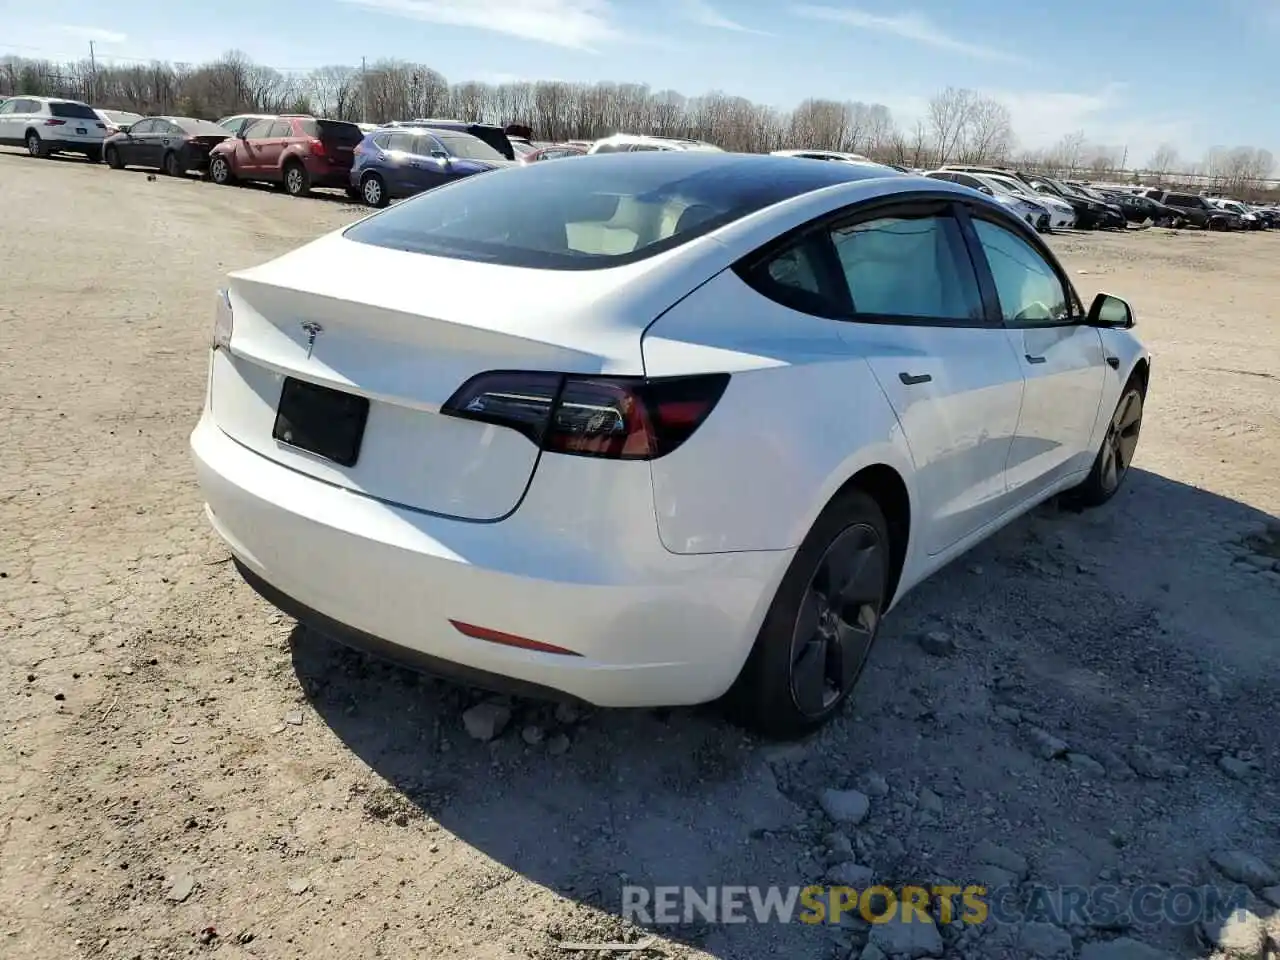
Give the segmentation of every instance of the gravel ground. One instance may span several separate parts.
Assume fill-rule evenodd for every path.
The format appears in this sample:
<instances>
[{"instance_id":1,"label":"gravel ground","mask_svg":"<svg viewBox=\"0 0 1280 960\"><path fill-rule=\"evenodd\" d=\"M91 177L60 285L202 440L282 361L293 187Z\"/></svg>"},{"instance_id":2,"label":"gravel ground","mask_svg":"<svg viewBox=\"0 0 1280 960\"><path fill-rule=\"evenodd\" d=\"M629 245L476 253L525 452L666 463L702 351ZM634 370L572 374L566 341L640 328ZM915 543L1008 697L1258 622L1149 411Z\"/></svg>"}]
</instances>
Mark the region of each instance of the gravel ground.
<instances>
[{"instance_id":1,"label":"gravel ground","mask_svg":"<svg viewBox=\"0 0 1280 960\"><path fill-rule=\"evenodd\" d=\"M294 626L241 584L204 520L186 446L202 400L214 291L225 271L261 262L362 213L339 199L313 200L2 153L0 260L0 615L3 734L0 762L0 955L13 960L54 957L173 958L206 952L263 957L883 957L1187 957L1264 956L1280 884L1280 570L1280 236L1146 232L1054 238L1086 301L1100 288L1132 299L1155 364L1136 472L1113 505L1080 516L1046 505L919 587L887 622L855 707L808 743L760 745L705 710L572 713L518 700L496 712L506 726L488 743L471 736L462 716L482 695L375 663ZM1026 897L1037 884L1252 884L1251 917L1225 930L1164 923L1125 930L1105 921L948 926L680 924L634 953L572 953L565 942L639 941L646 932L622 919L622 884L807 885L827 876L909 883L1009 881Z\"/></svg>"}]
</instances>

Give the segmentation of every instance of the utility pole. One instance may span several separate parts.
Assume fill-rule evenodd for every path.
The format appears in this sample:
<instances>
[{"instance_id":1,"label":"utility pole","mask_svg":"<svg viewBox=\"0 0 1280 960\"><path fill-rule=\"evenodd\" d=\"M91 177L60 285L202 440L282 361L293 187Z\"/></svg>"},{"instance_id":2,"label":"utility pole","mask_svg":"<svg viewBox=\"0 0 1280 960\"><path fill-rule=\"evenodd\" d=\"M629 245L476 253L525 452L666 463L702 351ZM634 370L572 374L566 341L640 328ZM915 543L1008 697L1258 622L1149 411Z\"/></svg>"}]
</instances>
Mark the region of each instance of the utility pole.
<instances>
[{"instance_id":1,"label":"utility pole","mask_svg":"<svg viewBox=\"0 0 1280 960\"><path fill-rule=\"evenodd\" d=\"M361 87L362 103L361 122L368 123L368 106L367 83L366 58L362 56L361 65Z\"/></svg>"},{"instance_id":2,"label":"utility pole","mask_svg":"<svg viewBox=\"0 0 1280 960\"><path fill-rule=\"evenodd\" d=\"M89 40L89 45L91 68L89 98L91 104L96 101L96 66L95 45L93 40Z\"/></svg>"}]
</instances>

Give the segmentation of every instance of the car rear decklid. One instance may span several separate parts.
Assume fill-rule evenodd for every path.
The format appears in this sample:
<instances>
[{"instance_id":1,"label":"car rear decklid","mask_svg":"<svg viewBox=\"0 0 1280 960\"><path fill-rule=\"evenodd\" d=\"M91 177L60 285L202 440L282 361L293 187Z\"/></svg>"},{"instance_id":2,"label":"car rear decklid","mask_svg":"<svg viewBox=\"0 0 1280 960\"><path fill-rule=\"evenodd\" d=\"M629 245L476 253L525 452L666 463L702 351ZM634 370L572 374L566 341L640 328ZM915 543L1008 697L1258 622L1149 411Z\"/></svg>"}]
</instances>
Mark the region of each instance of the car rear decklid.
<instances>
[{"instance_id":1,"label":"car rear decklid","mask_svg":"<svg viewBox=\"0 0 1280 960\"><path fill-rule=\"evenodd\" d=\"M324 153L332 166L351 168L354 158L354 149L364 137L364 133L357 124L348 122L322 119L304 121L304 128L307 134L320 141L323 146Z\"/></svg>"},{"instance_id":2,"label":"car rear decklid","mask_svg":"<svg viewBox=\"0 0 1280 960\"><path fill-rule=\"evenodd\" d=\"M232 275L228 292L234 325L228 348L214 353L210 402L216 423L229 436L273 461L326 482L419 510L473 520L500 519L517 506L539 460L539 446L515 430L440 413L441 407L473 375L498 370L641 374L640 335L644 323L608 323L608 294L618 287L618 270L589 274L535 270L444 258L361 244L334 234L261 267ZM562 304L598 303L604 322L589 324ZM523 311L493 292L517 289L532 307Z\"/></svg>"}]
</instances>

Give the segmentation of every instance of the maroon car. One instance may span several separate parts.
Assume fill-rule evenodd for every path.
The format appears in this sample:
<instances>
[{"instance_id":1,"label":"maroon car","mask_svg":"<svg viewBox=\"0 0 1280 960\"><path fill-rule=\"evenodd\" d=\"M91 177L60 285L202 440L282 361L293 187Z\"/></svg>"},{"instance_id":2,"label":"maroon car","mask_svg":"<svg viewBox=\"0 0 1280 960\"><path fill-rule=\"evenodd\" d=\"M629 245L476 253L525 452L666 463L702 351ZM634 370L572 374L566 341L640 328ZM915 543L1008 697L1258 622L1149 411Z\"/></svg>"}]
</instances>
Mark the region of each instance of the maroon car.
<instances>
[{"instance_id":1,"label":"maroon car","mask_svg":"<svg viewBox=\"0 0 1280 960\"><path fill-rule=\"evenodd\" d=\"M552 144L528 151L519 155L519 163L526 164L549 160L586 155L587 150L572 144Z\"/></svg>"},{"instance_id":2,"label":"maroon car","mask_svg":"<svg viewBox=\"0 0 1280 960\"><path fill-rule=\"evenodd\" d=\"M350 191L349 178L356 146L364 137L358 124L299 115L284 115L258 119L246 125L242 131L214 147L209 156L209 178L217 184L230 184L239 181L259 181L281 184L291 196L305 196L313 187L333 187Z\"/></svg>"}]
</instances>

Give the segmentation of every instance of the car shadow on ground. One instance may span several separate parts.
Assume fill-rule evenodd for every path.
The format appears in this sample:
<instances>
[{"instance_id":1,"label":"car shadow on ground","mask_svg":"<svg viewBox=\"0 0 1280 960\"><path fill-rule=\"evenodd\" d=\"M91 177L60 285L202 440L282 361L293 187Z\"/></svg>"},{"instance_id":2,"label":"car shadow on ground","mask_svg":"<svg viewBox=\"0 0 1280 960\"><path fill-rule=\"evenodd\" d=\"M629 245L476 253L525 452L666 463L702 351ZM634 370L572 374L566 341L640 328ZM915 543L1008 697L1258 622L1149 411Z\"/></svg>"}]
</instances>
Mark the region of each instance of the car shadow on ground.
<instances>
[{"instance_id":1,"label":"car shadow on ground","mask_svg":"<svg viewBox=\"0 0 1280 960\"><path fill-rule=\"evenodd\" d=\"M714 708L571 712L531 700L505 700L511 719L492 742L478 742L463 729L462 712L488 695L377 662L300 627L291 636L294 668L308 699L337 736L386 783L364 797L366 813L413 831L433 822L499 864L588 909L589 928L547 932L548 939L634 940L643 934L623 911L623 887L819 884L842 855L816 798L823 789L861 788L871 797L871 815L858 828L844 827L854 858L890 884L975 880L972 843L988 837L1026 856L1034 882L1089 885L1119 874L1159 882L1226 882L1207 865L1212 848L1241 846L1280 863L1280 821L1265 799L1276 790L1280 747L1252 718L1280 715L1280 691L1272 681L1280 664L1280 573L1263 569L1280 555L1280 521L1258 509L1137 469L1115 502L1081 514L1044 504L920 586L889 616L854 705L827 728L799 744L763 744L722 720ZM720 957L848 955L868 938L867 924L709 924L694 914L659 932ZM1186 766L1183 780L1137 777L1123 760L1135 748L1173 757ZM1027 730L1052 731L1108 770L1043 757ZM1194 929L1169 923L1133 935L1185 956L1197 947ZM1245 783L1223 776L1212 744L1236 728L1228 746L1256 769ZM944 631L953 648L916 642L926 631ZM1114 931L1077 930L1077 941L1114 935ZM995 946L1013 928L982 929Z\"/></svg>"}]
</instances>

